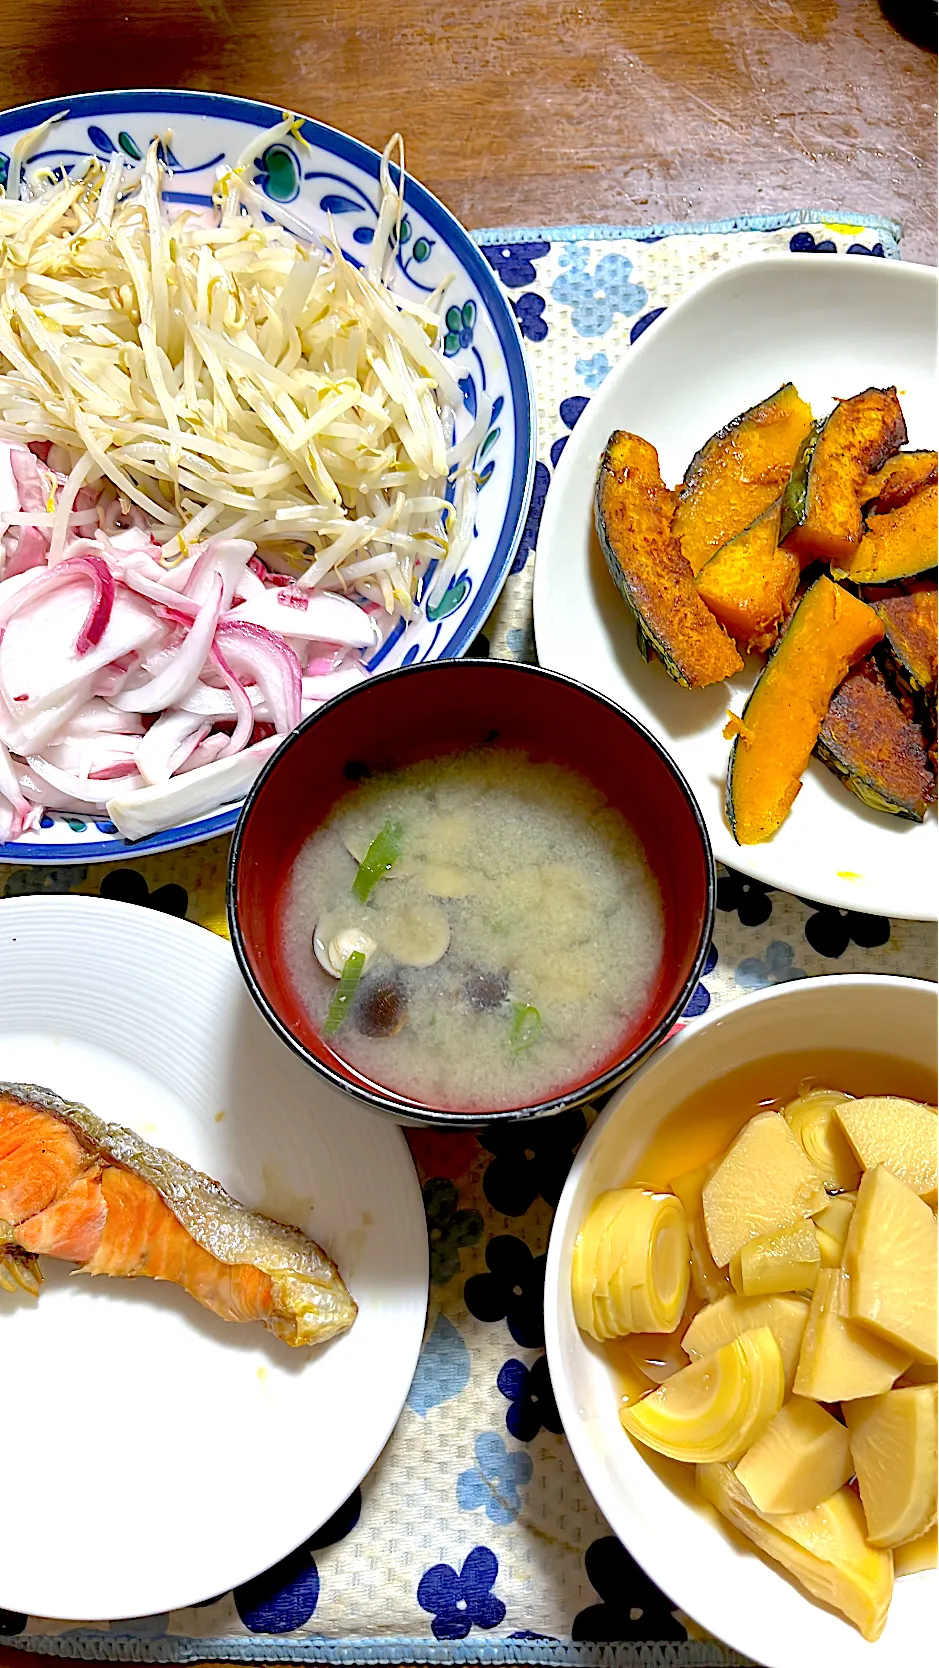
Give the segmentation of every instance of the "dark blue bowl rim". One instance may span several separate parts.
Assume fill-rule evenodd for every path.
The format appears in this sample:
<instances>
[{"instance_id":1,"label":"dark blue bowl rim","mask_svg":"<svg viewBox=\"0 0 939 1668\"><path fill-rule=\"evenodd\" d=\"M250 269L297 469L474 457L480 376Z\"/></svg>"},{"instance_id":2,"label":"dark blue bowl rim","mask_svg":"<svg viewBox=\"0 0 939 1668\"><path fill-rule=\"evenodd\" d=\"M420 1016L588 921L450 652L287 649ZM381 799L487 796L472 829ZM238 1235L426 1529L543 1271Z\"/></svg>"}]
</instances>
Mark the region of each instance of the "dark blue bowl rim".
<instances>
[{"instance_id":1,"label":"dark blue bowl rim","mask_svg":"<svg viewBox=\"0 0 939 1668\"><path fill-rule=\"evenodd\" d=\"M240 813L230 849L226 889L226 902L230 939L241 974L256 1005L273 1030L294 1053L335 1088L376 1110L407 1121L443 1128L473 1129L537 1118L577 1107L608 1094L627 1078L664 1041L685 1008L702 975L711 942L716 910L716 869L710 840L700 807L685 777L657 738L635 718L611 700L565 674L522 663L463 658L461 664L476 671L496 668L514 675L534 677L567 688L603 706L644 741L666 767L684 797L699 836L706 872L706 894L693 963L678 995L656 1026L628 1055L587 1084L529 1106L493 1110L480 1115L443 1108L430 1108L395 1092L353 1083L309 1052L281 1018L261 988L250 965L236 907L238 870L248 822L267 782L302 736L343 703L369 698L368 692L392 679L430 677L444 668L438 662L395 668L350 689L304 720L265 764L248 793Z\"/></svg>"},{"instance_id":2,"label":"dark blue bowl rim","mask_svg":"<svg viewBox=\"0 0 939 1668\"><path fill-rule=\"evenodd\" d=\"M493 557L456 632L435 654L435 660L462 658L470 646L499 595L521 542L534 481L536 454L536 411L533 388L517 320L486 258L459 221L439 199L410 175L405 175L405 199L438 233L459 247L461 258L485 301L506 363L513 406L517 416L510 494ZM249 125L272 126L282 121L282 108L259 101L201 90L141 88L82 93L20 105L0 113L0 138L25 126L37 125L61 112L93 115L164 110L224 118ZM177 849L232 831L241 809L236 806L132 842L120 838L60 844L19 841L0 844L0 861L15 864L69 865L145 856L161 850ZM304 135L376 178L381 158L371 146L315 119L303 116Z\"/></svg>"}]
</instances>

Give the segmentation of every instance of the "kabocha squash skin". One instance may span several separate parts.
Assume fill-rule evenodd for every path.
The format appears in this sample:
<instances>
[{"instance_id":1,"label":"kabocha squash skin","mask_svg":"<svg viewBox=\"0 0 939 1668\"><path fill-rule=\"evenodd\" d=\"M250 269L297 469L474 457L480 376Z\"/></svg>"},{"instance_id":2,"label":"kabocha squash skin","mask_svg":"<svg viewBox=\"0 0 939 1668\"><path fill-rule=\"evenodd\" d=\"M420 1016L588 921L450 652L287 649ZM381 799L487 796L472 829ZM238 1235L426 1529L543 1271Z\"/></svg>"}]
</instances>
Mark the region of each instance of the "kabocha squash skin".
<instances>
[{"instance_id":1,"label":"kabocha squash skin","mask_svg":"<svg viewBox=\"0 0 939 1668\"><path fill-rule=\"evenodd\" d=\"M875 593L867 598L883 622L885 629L884 645L899 687L912 695L922 694L935 696L937 685L937 591L933 589L892 597L880 602Z\"/></svg>"},{"instance_id":2,"label":"kabocha squash skin","mask_svg":"<svg viewBox=\"0 0 939 1668\"><path fill-rule=\"evenodd\" d=\"M672 496L662 482L656 450L648 441L624 431L613 432L600 463L595 505L598 536L608 568L620 592L636 618L639 635L661 659L671 678L691 689L721 682L743 668L743 663L731 639L697 595L691 571L670 528Z\"/></svg>"},{"instance_id":3,"label":"kabocha squash skin","mask_svg":"<svg viewBox=\"0 0 939 1668\"><path fill-rule=\"evenodd\" d=\"M725 801L727 818L737 844L760 844L772 838L790 811L835 691L851 665L867 654L883 635L884 625L869 606L823 576L806 592L749 697L741 720L732 721L736 733L728 765Z\"/></svg>"},{"instance_id":4,"label":"kabocha squash skin","mask_svg":"<svg viewBox=\"0 0 939 1668\"><path fill-rule=\"evenodd\" d=\"M695 575L718 550L746 528L778 499L790 476L797 453L812 424L812 412L790 382L712 435L692 458L679 491L672 529Z\"/></svg>"},{"instance_id":5,"label":"kabocha squash skin","mask_svg":"<svg viewBox=\"0 0 939 1668\"><path fill-rule=\"evenodd\" d=\"M842 563L860 544L864 529L859 499L869 473L880 469L907 439L906 425L895 389L870 389L838 403L827 419L816 422L804 439L783 496L780 538L804 563L815 559Z\"/></svg>"},{"instance_id":6,"label":"kabocha squash skin","mask_svg":"<svg viewBox=\"0 0 939 1668\"><path fill-rule=\"evenodd\" d=\"M877 514L886 513L900 507L924 487L937 484L939 477L938 456L936 451L918 450L898 454L865 481L860 497L861 504Z\"/></svg>"},{"instance_id":7,"label":"kabocha squash skin","mask_svg":"<svg viewBox=\"0 0 939 1668\"><path fill-rule=\"evenodd\" d=\"M934 785L921 727L891 692L880 669L869 660L851 672L836 691L818 738L815 753L869 808L915 822L923 822Z\"/></svg>"},{"instance_id":8,"label":"kabocha squash skin","mask_svg":"<svg viewBox=\"0 0 939 1668\"><path fill-rule=\"evenodd\" d=\"M694 583L699 595L738 644L748 652L766 651L775 642L781 622L787 617L797 590L801 569L797 555L778 544L780 505L778 501L720 549L699 572Z\"/></svg>"},{"instance_id":9,"label":"kabocha squash skin","mask_svg":"<svg viewBox=\"0 0 939 1668\"><path fill-rule=\"evenodd\" d=\"M889 583L926 573L936 568L939 555L939 538L937 534L937 515L939 511L939 487L932 485L923 488L899 507L884 514L869 514L867 528L856 550L845 555L831 565L834 577L847 577L854 583L868 585Z\"/></svg>"}]
</instances>

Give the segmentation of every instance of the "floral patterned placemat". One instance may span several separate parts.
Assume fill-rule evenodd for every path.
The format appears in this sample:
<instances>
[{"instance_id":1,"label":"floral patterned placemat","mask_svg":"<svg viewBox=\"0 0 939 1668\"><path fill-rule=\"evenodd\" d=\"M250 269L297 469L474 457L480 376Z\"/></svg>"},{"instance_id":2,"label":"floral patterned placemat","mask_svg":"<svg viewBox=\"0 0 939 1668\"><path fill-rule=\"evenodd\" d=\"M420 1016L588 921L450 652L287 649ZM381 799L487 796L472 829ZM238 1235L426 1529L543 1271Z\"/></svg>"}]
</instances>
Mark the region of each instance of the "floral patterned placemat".
<instances>
[{"instance_id":1,"label":"floral patterned placemat","mask_svg":"<svg viewBox=\"0 0 939 1668\"><path fill-rule=\"evenodd\" d=\"M588 1109L486 1137L408 1132L423 1187L431 1249L431 1302L421 1359L399 1426L375 1467L338 1515L274 1569L196 1609L93 1627L46 1622L0 1609L0 1636L33 1652L95 1660L186 1662L200 1659L354 1663L608 1663L613 1668L715 1667L744 1660L701 1635L613 1537L587 1493L562 1434L544 1354L542 1299L546 1248L552 1213L577 1146L596 1112ZM807 212L700 227L512 229L476 234L511 299L530 353L538 402L539 456L532 506L513 573L473 652L532 661L531 586L534 548L545 495L567 437L611 366L676 297L715 266L786 248L805 254L897 258L898 228L889 222ZM719 878L717 920L708 963L684 1018L691 1023L714 1004L770 984L837 971L936 976L936 930L806 903L724 869ZM227 839L135 862L66 868L0 866L0 896L64 890L112 897L190 918L224 935Z\"/></svg>"}]
</instances>

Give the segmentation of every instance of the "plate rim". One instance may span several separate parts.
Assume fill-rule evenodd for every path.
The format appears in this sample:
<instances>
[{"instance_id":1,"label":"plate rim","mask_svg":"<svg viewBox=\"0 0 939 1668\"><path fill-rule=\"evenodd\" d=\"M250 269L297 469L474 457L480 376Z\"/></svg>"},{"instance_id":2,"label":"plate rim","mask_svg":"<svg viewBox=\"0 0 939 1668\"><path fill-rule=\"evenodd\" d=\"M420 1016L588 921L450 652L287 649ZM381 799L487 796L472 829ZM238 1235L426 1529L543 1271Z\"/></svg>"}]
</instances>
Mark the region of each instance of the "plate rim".
<instances>
[{"instance_id":1,"label":"plate rim","mask_svg":"<svg viewBox=\"0 0 939 1668\"><path fill-rule=\"evenodd\" d=\"M434 651L432 659L460 658L466 653L499 598L522 540L533 490L537 457L537 404L532 373L516 315L480 245L446 205L409 172L405 173L404 198L441 234L460 249L462 262L485 300L504 361L517 418L508 502L493 555L469 608L451 637ZM125 88L32 101L0 112L0 139L26 125L37 125L55 114L137 112L152 109L183 112L192 117L229 119L260 130L280 122L283 108L238 95L195 89ZM80 844L13 841L0 844L0 862L61 866L113 860L185 847L232 831L244 799L226 809L130 843L117 835ZM377 179L381 155L368 143L317 119L300 113L304 134Z\"/></svg>"},{"instance_id":2,"label":"plate rim","mask_svg":"<svg viewBox=\"0 0 939 1668\"><path fill-rule=\"evenodd\" d=\"M582 1172L609 1124L635 1087L662 1062L663 1057L689 1047L702 1027L716 1026L732 1012L744 1007L754 1008L783 999L792 986L785 984L745 993L715 1008L668 1039L607 1102L577 1151L552 1219L545 1268L544 1303L545 1348L555 1398L565 1435L589 1493L617 1537L646 1574L678 1608L683 1608L681 1593L671 1591L671 1571L663 1577L660 1536L649 1556L649 1538L643 1539L638 1510L632 1507L628 1540L622 1533L625 1515L606 1478L595 1468L593 1453L587 1441L580 1438L587 1427L580 1418L569 1379L564 1367L560 1328L560 1309L566 1289L561 1246ZM902 989L928 990L939 999L939 983L906 975L859 973L826 975L804 982L827 990L879 986L885 983ZM749 1656L748 1645L714 1635L720 1645ZM769 1560L766 1566L788 1583L790 1578ZM708 1628L711 1623L694 1617L699 1626ZM808 1606L813 1600L797 1588Z\"/></svg>"},{"instance_id":3,"label":"plate rim","mask_svg":"<svg viewBox=\"0 0 939 1668\"><path fill-rule=\"evenodd\" d=\"M93 909L96 921L122 921L130 926L132 938L152 931L157 938L182 936L194 943L193 933L214 946L208 953L222 970L230 957L230 968L240 987L240 977L229 940L192 921L132 903L85 894L33 893L11 898L0 898L0 964L10 952L10 933L29 931L29 917L37 908L41 914L63 913L80 921ZM401 1125L387 1117L384 1122L392 1143L405 1157L401 1181L411 1196L416 1248L421 1258L421 1278L424 1294L419 1329L416 1323L412 1370L403 1394L390 1419L382 1422L376 1447L370 1442L368 1463L350 1492L360 1486L384 1452L402 1417L423 1346L430 1299L430 1260L420 1180ZM48 1619L79 1622L86 1625L101 1619L97 1610L76 1615L72 1607L65 1616L56 1617L53 1610L42 1611ZM286 1545L276 1558L234 1582L233 1587L259 1576L296 1548ZM333 1506L320 1521L311 1521L300 1543L317 1532L337 1508ZM171 1605L170 1610L184 1609L214 1595L204 1594L199 1598ZM133 1620L140 1612L125 1612L107 1616L109 1621ZM47 1027L44 1020L35 1028L41 1032ZM0 1028L0 1045L2 1049L4 1032ZM17 915L24 917L21 925L14 919ZM105 937L111 936L106 925Z\"/></svg>"},{"instance_id":4,"label":"plate rim","mask_svg":"<svg viewBox=\"0 0 939 1668\"><path fill-rule=\"evenodd\" d=\"M830 266L808 263L802 254L787 252L754 255L694 282L614 365L603 385L604 390L616 387L627 375L627 366L632 366L652 349L658 331L669 321L699 299L702 294L745 278L749 283L757 272L768 268L777 271L792 270L792 262L800 263L798 270L819 275L807 282L829 284ZM772 850L772 841L763 846L736 846L730 858L717 849L729 831L721 818L718 828L705 816L716 859L728 868L782 892L828 907L868 915L883 915L889 919L932 922L939 918L939 898L932 894L927 914L912 914L909 909L867 907L861 899L844 892L813 887L792 891L773 877L772 860L764 866L755 853ZM541 559L543 544L558 542L553 524L563 501L576 495L578 473L576 447L566 446L550 481L540 523L533 582L533 625L538 662L584 682L584 673L554 659L543 661L539 641L539 614L544 637L549 581L545 561ZM939 269L918 262L867 260L861 269L867 274L880 273L873 283L893 287L899 284L927 285L939 294ZM668 752L671 738L654 731ZM623 709L637 717L630 706ZM623 704L611 694L614 704Z\"/></svg>"}]
</instances>

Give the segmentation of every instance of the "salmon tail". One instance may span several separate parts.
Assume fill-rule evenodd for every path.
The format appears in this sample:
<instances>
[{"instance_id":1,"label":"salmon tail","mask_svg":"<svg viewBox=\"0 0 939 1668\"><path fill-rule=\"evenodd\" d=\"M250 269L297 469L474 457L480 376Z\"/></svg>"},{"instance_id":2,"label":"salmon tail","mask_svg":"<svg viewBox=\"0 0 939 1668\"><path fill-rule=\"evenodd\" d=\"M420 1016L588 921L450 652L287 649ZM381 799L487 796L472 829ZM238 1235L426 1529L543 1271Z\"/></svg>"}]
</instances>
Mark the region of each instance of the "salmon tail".
<instances>
[{"instance_id":1,"label":"salmon tail","mask_svg":"<svg viewBox=\"0 0 939 1668\"><path fill-rule=\"evenodd\" d=\"M32 1297L38 1297L42 1280L42 1276L37 1257L13 1245L0 1246L0 1289L10 1293L23 1292Z\"/></svg>"}]
</instances>

